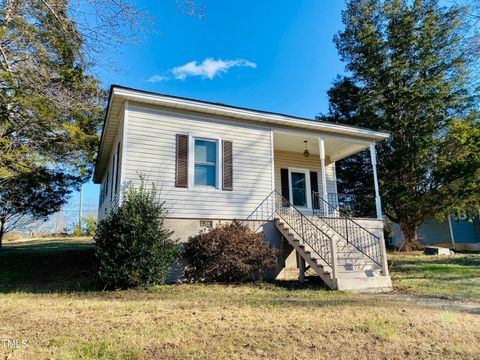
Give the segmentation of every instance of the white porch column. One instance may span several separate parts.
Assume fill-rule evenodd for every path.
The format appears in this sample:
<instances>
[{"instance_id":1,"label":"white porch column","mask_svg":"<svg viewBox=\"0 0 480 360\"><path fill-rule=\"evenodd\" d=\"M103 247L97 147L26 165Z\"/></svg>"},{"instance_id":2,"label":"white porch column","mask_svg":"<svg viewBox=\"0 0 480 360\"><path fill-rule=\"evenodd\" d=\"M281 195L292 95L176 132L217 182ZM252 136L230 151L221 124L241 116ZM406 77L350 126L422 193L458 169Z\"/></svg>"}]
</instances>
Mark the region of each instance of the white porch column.
<instances>
[{"instance_id":1,"label":"white porch column","mask_svg":"<svg viewBox=\"0 0 480 360\"><path fill-rule=\"evenodd\" d=\"M324 201L322 205L324 210L324 216L327 216L328 212L327 202L328 202L327 182L326 178L325 161L325 142L323 137L319 137L319 150L321 166L321 170L322 190L322 196L325 202Z\"/></svg>"},{"instance_id":2,"label":"white porch column","mask_svg":"<svg viewBox=\"0 0 480 360\"><path fill-rule=\"evenodd\" d=\"M382 215L381 201L379 191L378 180L377 171L376 164L377 166L376 153L375 144L371 144L370 147L371 160L372 164L374 181L375 195L376 211L377 219L381 220L383 218Z\"/></svg>"}]
</instances>

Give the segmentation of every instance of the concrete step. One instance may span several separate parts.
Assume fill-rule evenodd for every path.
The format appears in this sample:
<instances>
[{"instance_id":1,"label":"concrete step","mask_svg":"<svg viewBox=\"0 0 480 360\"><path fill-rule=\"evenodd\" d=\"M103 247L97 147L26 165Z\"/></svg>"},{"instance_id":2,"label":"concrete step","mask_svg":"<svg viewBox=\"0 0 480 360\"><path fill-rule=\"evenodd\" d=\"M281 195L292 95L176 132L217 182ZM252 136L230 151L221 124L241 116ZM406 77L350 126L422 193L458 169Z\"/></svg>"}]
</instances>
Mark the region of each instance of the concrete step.
<instances>
[{"instance_id":1,"label":"concrete step","mask_svg":"<svg viewBox=\"0 0 480 360\"><path fill-rule=\"evenodd\" d=\"M337 285L339 290L345 290L359 292L377 292L392 291L392 285L390 277L386 276L362 277L353 277L350 275L345 277L339 276L337 279Z\"/></svg>"}]
</instances>

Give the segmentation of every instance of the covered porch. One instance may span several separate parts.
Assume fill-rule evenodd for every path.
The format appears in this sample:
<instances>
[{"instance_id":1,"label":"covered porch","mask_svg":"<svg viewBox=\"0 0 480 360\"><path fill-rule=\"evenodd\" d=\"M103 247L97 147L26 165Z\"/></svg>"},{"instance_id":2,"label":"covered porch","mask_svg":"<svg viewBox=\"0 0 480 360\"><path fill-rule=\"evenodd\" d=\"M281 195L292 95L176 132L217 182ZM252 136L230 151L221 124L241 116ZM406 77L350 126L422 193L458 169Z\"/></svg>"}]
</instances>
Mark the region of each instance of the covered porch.
<instances>
[{"instance_id":1,"label":"covered porch","mask_svg":"<svg viewBox=\"0 0 480 360\"><path fill-rule=\"evenodd\" d=\"M375 142L354 137L326 134L321 134L282 129L272 131L273 145L273 178L274 188L286 198L297 208L305 214L309 215L315 212L324 216L336 216L340 212L356 218L373 219L382 220L382 213L376 166L376 157ZM335 162L362 151L369 149L373 175L371 180L374 186L375 193L370 197L360 197L353 194L342 194L338 192L335 166Z\"/></svg>"}]
</instances>

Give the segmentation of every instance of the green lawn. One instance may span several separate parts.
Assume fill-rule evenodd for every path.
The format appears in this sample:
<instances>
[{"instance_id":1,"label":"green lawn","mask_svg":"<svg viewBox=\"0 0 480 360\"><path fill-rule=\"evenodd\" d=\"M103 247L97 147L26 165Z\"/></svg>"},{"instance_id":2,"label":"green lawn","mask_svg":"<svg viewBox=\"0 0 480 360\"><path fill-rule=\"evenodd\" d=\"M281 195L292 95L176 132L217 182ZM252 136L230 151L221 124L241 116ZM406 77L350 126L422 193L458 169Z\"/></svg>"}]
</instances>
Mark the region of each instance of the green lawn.
<instances>
[{"instance_id":1,"label":"green lawn","mask_svg":"<svg viewBox=\"0 0 480 360\"><path fill-rule=\"evenodd\" d=\"M96 289L92 280L95 271L93 245L90 241L62 239L26 242L8 246L0 252L0 338L27 342L27 348L11 348L0 345L0 358L17 359L178 359L190 358L211 359L351 359L403 358L412 359L478 359L480 331L479 308L471 310L453 307L402 301L394 295L358 294L329 291L314 282L301 285L296 282L287 282L235 285L168 285L121 291L103 291ZM400 264L394 275L403 274L405 264Z\"/></svg>"},{"instance_id":2,"label":"green lawn","mask_svg":"<svg viewBox=\"0 0 480 360\"><path fill-rule=\"evenodd\" d=\"M428 256L424 255L420 252L413 252L409 253L393 253L389 254L389 260L393 262L393 268L391 272L393 283L395 288L401 291L420 295L431 296L456 300L461 300L480 301L480 253L462 254L461 252L451 256Z\"/></svg>"}]
</instances>

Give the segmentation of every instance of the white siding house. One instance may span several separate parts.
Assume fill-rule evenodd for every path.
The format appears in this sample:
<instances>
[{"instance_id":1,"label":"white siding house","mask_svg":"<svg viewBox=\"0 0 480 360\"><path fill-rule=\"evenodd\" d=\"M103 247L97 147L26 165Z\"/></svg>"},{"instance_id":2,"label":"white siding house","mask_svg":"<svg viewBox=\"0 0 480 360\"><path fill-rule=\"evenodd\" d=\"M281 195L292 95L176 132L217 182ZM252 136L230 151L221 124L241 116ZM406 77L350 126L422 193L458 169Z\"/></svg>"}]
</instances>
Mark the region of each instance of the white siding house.
<instances>
[{"instance_id":1,"label":"white siding house","mask_svg":"<svg viewBox=\"0 0 480 360\"><path fill-rule=\"evenodd\" d=\"M135 103L130 103L128 109L128 133L125 159L126 163L124 181L131 183L139 182L138 174L144 173L148 182L156 182L171 218L233 219L244 219L259 204L272 189L271 164L271 145L270 129L259 125L234 123L222 119L192 114L184 114ZM205 186L195 185L195 158L194 149L196 140L210 140L215 151L216 186ZM176 152L176 134L184 134L189 136L188 166L189 170L188 186L184 188L175 186ZM227 140L233 143L233 157L235 164L233 171L234 184L232 191L224 191L221 187L221 140Z\"/></svg>"},{"instance_id":2,"label":"white siding house","mask_svg":"<svg viewBox=\"0 0 480 360\"><path fill-rule=\"evenodd\" d=\"M155 183L160 201L164 201L168 212L167 224L181 241L217 224L230 222L234 219L262 221L267 241L281 248L285 242L300 257L295 266L313 260L289 242L277 220L280 215L279 205L266 206L277 197L282 199L281 208L288 207L290 216L304 217L318 234L327 234L336 247L341 245L353 247L368 261L378 265L385 275L381 207L375 169L375 143L389 137L386 133L331 123L318 121L147 92L118 86L112 86L94 176L94 182L100 184L99 219L122 202L122 188L128 185L137 186L143 178L147 187ZM335 170L335 161L370 148L375 177L371 180L376 184L376 219L346 219L340 210L326 200L337 193ZM334 288L350 287L335 272L338 266L333 259L331 263L312 265L328 267L331 274L327 284ZM334 218L340 218L359 234L363 231L362 239L369 238L370 243L360 243L333 223ZM280 274L293 257L287 254L281 261ZM331 254L322 254L320 250L311 249L321 257L336 258ZM362 227L362 220L368 225L368 230ZM178 271L173 278L182 276Z\"/></svg>"}]
</instances>

